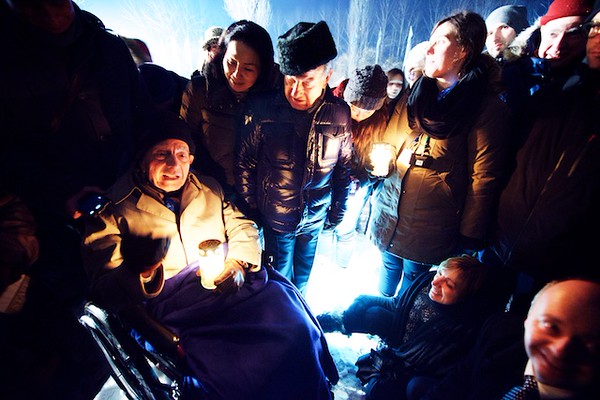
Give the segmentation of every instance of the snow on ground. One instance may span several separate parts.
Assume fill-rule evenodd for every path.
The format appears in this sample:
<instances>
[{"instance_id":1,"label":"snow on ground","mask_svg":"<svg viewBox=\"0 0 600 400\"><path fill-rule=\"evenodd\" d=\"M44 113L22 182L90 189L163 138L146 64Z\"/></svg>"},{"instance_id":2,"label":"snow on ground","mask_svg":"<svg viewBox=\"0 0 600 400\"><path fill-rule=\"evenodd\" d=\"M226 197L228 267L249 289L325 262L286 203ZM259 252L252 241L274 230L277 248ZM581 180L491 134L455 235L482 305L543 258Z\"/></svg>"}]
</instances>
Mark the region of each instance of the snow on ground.
<instances>
[{"instance_id":1,"label":"snow on ground","mask_svg":"<svg viewBox=\"0 0 600 400\"><path fill-rule=\"evenodd\" d=\"M354 241L344 248L339 248L332 237L324 235L320 242L306 293L306 299L312 311L316 315L326 311L346 309L358 294L377 294L377 282L381 260L379 252L363 235L357 235ZM363 334L354 334L349 337L340 333L327 333L326 337L330 351L335 361L340 377L339 383L333 388L335 400L360 400L365 398L362 385L355 375L356 369L354 363L359 356L366 353L377 346L378 338ZM111 377L94 400L126 400L125 395L118 387ZM338 258L341 263L343 259L349 260L347 267L343 268L337 264ZM341 251L336 252L336 248Z\"/></svg>"},{"instance_id":2,"label":"snow on ground","mask_svg":"<svg viewBox=\"0 0 600 400\"><path fill-rule=\"evenodd\" d=\"M369 241L364 235L357 235L352 245L342 249L342 254L336 254L335 240L330 237L322 236L306 293L306 299L315 316L325 311L340 310L345 310L359 294L377 294L377 284L381 260L380 253ZM340 376L340 381L334 388L335 400L357 400L365 398L362 385L355 375L356 370L355 361L359 356L368 352L377 346L378 338L364 334L354 334L349 337L340 333L326 333L326 338ZM343 268L336 264L336 258L349 259L347 267Z\"/></svg>"}]
</instances>

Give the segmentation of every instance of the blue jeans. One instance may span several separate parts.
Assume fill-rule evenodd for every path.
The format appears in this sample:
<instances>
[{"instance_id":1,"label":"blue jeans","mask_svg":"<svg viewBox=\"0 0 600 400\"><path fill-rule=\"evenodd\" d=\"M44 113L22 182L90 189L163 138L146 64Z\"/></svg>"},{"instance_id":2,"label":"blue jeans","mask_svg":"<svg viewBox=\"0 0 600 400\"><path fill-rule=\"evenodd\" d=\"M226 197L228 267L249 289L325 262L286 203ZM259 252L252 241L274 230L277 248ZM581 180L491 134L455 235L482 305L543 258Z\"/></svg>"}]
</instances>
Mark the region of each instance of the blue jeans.
<instances>
[{"instance_id":1,"label":"blue jeans","mask_svg":"<svg viewBox=\"0 0 600 400\"><path fill-rule=\"evenodd\" d=\"M382 260L383 264L380 272L378 289L381 294L389 297L395 295L398 288L398 296L405 292L419 275L428 271L433 266L430 264L425 264L401 258L385 250L382 254ZM399 290L398 283L401 283Z\"/></svg>"},{"instance_id":2,"label":"blue jeans","mask_svg":"<svg viewBox=\"0 0 600 400\"><path fill-rule=\"evenodd\" d=\"M314 261L318 239L323 227L322 223L311 229L306 230L302 229L294 232L289 232L283 233L277 232L265 226L264 228L265 252L268 259L272 259L273 267L292 282L302 294L305 294L306 286L307 285Z\"/></svg>"},{"instance_id":3,"label":"blue jeans","mask_svg":"<svg viewBox=\"0 0 600 400\"><path fill-rule=\"evenodd\" d=\"M346 205L346 210L343 219L335 229L335 232L339 241L351 241L354 237L358 221L368 199L369 192L370 188L367 186L360 187L352 194L348 198Z\"/></svg>"}]
</instances>

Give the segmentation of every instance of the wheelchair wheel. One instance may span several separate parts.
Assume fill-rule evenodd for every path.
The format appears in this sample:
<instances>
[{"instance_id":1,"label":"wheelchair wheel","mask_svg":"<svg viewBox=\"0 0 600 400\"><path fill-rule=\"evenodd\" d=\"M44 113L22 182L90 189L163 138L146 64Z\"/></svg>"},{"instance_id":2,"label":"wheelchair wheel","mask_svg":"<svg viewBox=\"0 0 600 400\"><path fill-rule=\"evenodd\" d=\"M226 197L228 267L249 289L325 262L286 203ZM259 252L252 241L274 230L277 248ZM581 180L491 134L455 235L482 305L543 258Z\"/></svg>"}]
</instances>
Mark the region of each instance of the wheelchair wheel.
<instances>
[{"instance_id":1,"label":"wheelchair wheel","mask_svg":"<svg viewBox=\"0 0 600 400\"><path fill-rule=\"evenodd\" d=\"M113 379L130 400L176 400L180 398L180 391L175 370L167 361L153 357L127 332L105 311L89 302L85 307L84 315L79 318L80 323L89 330L102 351L111 368Z\"/></svg>"}]
</instances>

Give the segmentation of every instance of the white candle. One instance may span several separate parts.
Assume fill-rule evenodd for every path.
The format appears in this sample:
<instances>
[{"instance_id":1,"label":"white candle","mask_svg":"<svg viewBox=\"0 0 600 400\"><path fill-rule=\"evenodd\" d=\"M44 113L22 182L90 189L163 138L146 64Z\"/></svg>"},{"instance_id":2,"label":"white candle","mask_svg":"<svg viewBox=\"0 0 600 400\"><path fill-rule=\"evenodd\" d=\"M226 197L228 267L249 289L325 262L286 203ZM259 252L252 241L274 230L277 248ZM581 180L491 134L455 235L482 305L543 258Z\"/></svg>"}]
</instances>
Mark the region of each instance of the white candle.
<instances>
[{"instance_id":1,"label":"white candle","mask_svg":"<svg viewBox=\"0 0 600 400\"><path fill-rule=\"evenodd\" d=\"M389 174L389 169L390 163L392 156L392 148L391 144L387 143L379 142L381 143L374 143L370 156L371 163L373 167L372 174L375 176L384 177Z\"/></svg>"},{"instance_id":2,"label":"white candle","mask_svg":"<svg viewBox=\"0 0 600 400\"><path fill-rule=\"evenodd\" d=\"M224 270L224 259L225 255L223 243L215 239L210 240L205 240L199 244L199 274L201 279L201 283L203 287L210 290L211 289L216 289L215 280Z\"/></svg>"}]
</instances>

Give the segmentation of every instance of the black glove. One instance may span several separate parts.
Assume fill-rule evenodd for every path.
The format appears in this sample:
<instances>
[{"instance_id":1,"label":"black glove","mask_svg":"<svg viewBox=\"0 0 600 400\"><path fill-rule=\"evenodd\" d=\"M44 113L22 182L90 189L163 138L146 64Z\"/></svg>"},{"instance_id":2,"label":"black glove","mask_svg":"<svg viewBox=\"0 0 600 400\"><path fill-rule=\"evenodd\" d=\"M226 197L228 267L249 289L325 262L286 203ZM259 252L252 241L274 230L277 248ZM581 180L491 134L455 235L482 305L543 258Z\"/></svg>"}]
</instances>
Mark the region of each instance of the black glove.
<instances>
[{"instance_id":1,"label":"black glove","mask_svg":"<svg viewBox=\"0 0 600 400\"><path fill-rule=\"evenodd\" d=\"M130 269L137 273L151 272L157 268L166 255L170 244L170 238L153 238L150 236L138 236L132 235L123 238L121 244L121 253L124 260L124 264Z\"/></svg>"},{"instance_id":2,"label":"black glove","mask_svg":"<svg viewBox=\"0 0 600 400\"><path fill-rule=\"evenodd\" d=\"M236 292L241 288L245 281L247 263L233 259L227 259L225 262L224 270L214 281L216 286L216 290L222 293L229 293Z\"/></svg>"},{"instance_id":3,"label":"black glove","mask_svg":"<svg viewBox=\"0 0 600 400\"><path fill-rule=\"evenodd\" d=\"M372 349L370 353L359 357L355 364L358 368L356 375L364 386L373 379L397 379L397 368L402 362L396 355L392 349L388 347L384 347L380 351Z\"/></svg>"},{"instance_id":4,"label":"black glove","mask_svg":"<svg viewBox=\"0 0 600 400\"><path fill-rule=\"evenodd\" d=\"M326 230L333 230L341 222L343 215L343 209L340 202L335 201L330 207L327 212L326 218L323 229Z\"/></svg>"}]
</instances>

